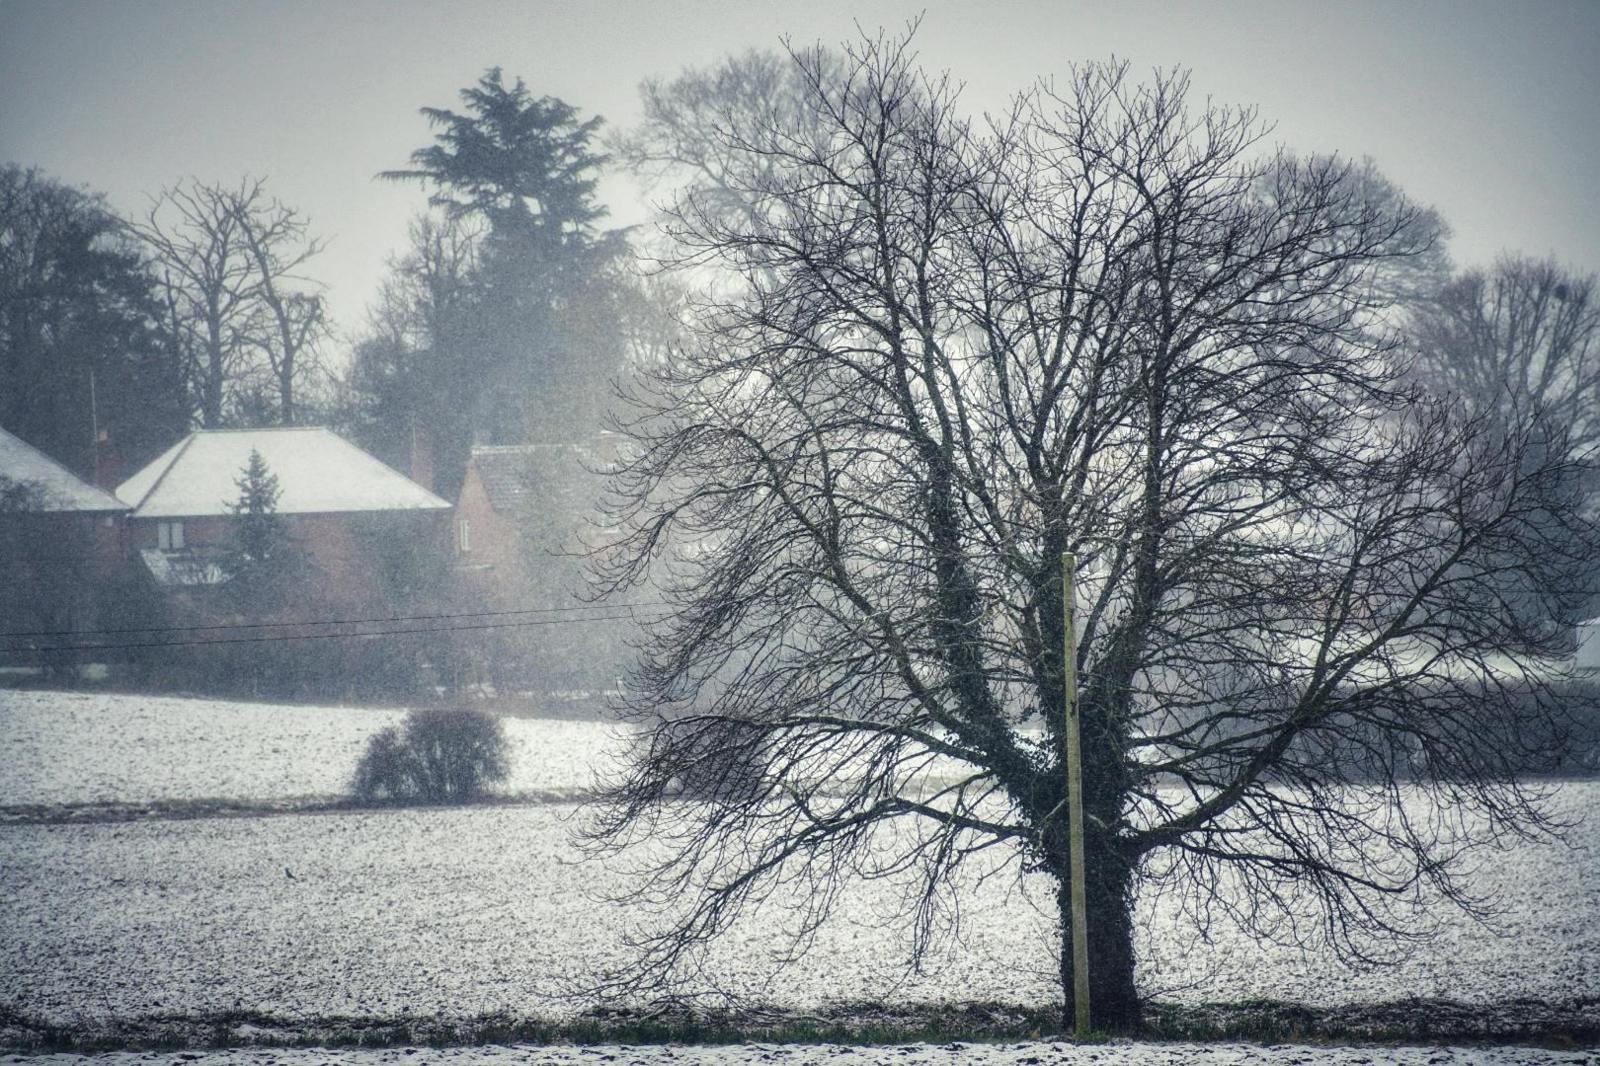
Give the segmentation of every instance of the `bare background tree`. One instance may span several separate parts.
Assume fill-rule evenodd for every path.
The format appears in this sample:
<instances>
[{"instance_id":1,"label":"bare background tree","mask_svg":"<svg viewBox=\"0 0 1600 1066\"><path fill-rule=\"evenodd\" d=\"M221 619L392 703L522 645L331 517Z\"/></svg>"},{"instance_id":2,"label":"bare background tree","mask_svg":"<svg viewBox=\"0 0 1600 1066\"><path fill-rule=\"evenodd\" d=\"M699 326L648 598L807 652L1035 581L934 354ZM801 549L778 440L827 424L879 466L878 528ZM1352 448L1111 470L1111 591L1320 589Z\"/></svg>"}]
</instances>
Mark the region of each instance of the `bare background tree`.
<instances>
[{"instance_id":1,"label":"bare background tree","mask_svg":"<svg viewBox=\"0 0 1600 1066\"><path fill-rule=\"evenodd\" d=\"M323 299L315 282L304 273L307 262L323 250L322 242L308 234L309 223L299 212L275 200L264 202L263 183L256 179L234 203L234 215L254 269L255 291L264 321L257 328L256 348L265 358L276 393L277 421L285 426L297 423L296 393L300 385L320 369L316 359L319 343L329 335Z\"/></svg>"},{"instance_id":2,"label":"bare background tree","mask_svg":"<svg viewBox=\"0 0 1600 1066\"><path fill-rule=\"evenodd\" d=\"M1574 448L1589 450L1600 446L1600 304L1596 303L1595 278L1564 269L1552 262L1507 256L1489 270L1468 271L1437 288L1416 316L1415 341L1421 376L1440 389L1457 393L1475 409L1493 413L1517 408L1540 413L1569 431Z\"/></svg>"},{"instance_id":3,"label":"bare background tree","mask_svg":"<svg viewBox=\"0 0 1600 1066\"><path fill-rule=\"evenodd\" d=\"M1413 376L1431 391L1450 397L1489 420L1536 423L1565 442L1566 447L1586 461L1571 472L1573 490L1583 499L1582 507L1591 520L1600 514L1600 307L1595 300L1595 277L1564 269L1554 262L1507 256L1489 270L1467 270L1411 304ZM1577 576L1578 586L1589 595L1585 615L1600 611L1600 567ZM1521 583L1510 579L1508 590Z\"/></svg>"},{"instance_id":4,"label":"bare background tree","mask_svg":"<svg viewBox=\"0 0 1600 1066\"><path fill-rule=\"evenodd\" d=\"M257 419L292 425L296 417L296 394L317 367L313 354L326 332L319 286L304 273L308 262L322 250L322 243L308 234L308 222L297 210L269 197L262 179L243 178L236 186L190 180L161 191L134 230L150 249L161 285L163 328L186 359L196 413L203 428L216 428L227 424L247 402L264 407L255 395L264 374L270 382L271 410L256 411Z\"/></svg>"},{"instance_id":5,"label":"bare background tree","mask_svg":"<svg viewBox=\"0 0 1600 1066\"><path fill-rule=\"evenodd\" d=\"M834 53L796 51L784 77L800 90L786 102L735 108L714 94L685 102L714 146L716 197L691 184L669 215L680 267L722 273L687 314L688 340L640 381L613 510L630 539L595 560L603 589L658 583L674 612L651 626L630 686L630 713L647 728L594 833L601 848L649 838L646 863L659 899L688 901L607 989L683 987L701 947L780 885L809 887L798 947L828 914L847 876L915 876L906 915L917 952L954 916L950 887L966 862L996 846L1065 887L1061 552L1077 553L1094 1020L1115 1029L1140 1019L1130 908L1141 887L1183 892L1201 922L1221 908L1263 935L1302 935L1308 906L1317 937L1357 954L1365 931L1414 936L1413 907L1462 896L1452 864L1473 845L1548 828L1519 774L1561 712L1538 695L1559 675L1559 626L1576 608L1570 579L1597 555L1562 426L1484 417L1406 386L1393 330L1394 275L1429 249L1418 211L1361 165L1271 151L1252 111L1190 105L1181 72L1137 82L1121 64L1080 66L1059 90L1040 86L985 128L963 119L951 81L920 72L904 39L876 37ZM1531 596L1513 608L1497 593L1511 571ZM1062 922L1062 985L1071 1010L1069 923ZM1408 796L1439 816L1413 818Z\"/></svg>"},{"instance_id":6,"label":"bare background tree","mask_svg":"<svg viewBox=\"0 0 1600 1066\"><path fill-rule=\"evenodd\" d=\"M407 253L390 259L389 275L369 312L365 336L356 343L345 381L348 397L344 405L350 432L368 448L400 469L408 468L418 445L459 451L471 443L470 414L475 383L467 376L456 353L469 326L474 300L474 281L484 224L476 218L423 214L411 222Z\"/></svg>"},{"instance_id":7,"label":"bare background tree","mask_svg":"<svg viewBox=\"0 0 1600 1066\"><path fill-rule=\"evenodd\" d=\"M610 135L607 145L617 159L648 187L680 189L694 201L696 211L730 220L751 217L749 169L756 160L741 150L740 131L760 129L804 142L827 135L813 109L807 106L808 76L780 52L751 50L710 69L685 71L670 81L651 77L640 85L644 117L637 127ZM761 163L775 172L786 164L782 156L757 156ZM824 71L837 60L820 50L814 60Z\"/></svg>"}]
</instances>

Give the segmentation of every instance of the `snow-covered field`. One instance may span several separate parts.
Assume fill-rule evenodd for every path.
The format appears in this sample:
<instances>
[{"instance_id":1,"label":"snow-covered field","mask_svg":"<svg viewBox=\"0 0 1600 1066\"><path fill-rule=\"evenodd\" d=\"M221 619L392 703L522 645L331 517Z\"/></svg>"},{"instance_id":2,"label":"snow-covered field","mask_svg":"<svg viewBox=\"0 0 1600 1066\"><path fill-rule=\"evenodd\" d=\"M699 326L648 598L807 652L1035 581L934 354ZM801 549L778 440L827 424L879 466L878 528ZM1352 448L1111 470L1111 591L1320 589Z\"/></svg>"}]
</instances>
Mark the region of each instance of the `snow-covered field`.
<instances>
[{"instance_id":1,"label":"snow-covered field","mask_svg":"<svg viewBox=\"0 0 1600 1066\"><path fill-rule=\"evenodd\" d=\"M270 704L94 693L0 691L0 749L5 763L0 778L0 805L221 799L266 801L343 795L369 736L405 717L402 710ZM511 776L504 789L574 794L591 786L594 769L614 739L616 726L596 722L509 718L503 720L511 747Z\"/></svg>"},{"instance_id":2,"label":"snow-covered field","mask_svg":"<svg viewBox=\"0 0 1600 1066\"><path fill-rule=\"evenodd\" d=\"M567 836L578 810L563 804L74 825L9 825L0 835L0 1000L66 1022L157 1013L247 1010L280 1015L551 1014L585 1005L559 997L569 982L622 959L628 907L594 902L590 890L624 886L617 873L580 862ZM1570 998L1600 989L1600 846L1590 819L1569 849L1524 845L1482 870L1474 888L1502 894L1508 909L1497 935L1462 919L1446 920L1443 936L1397 965L1358 973L1323 955L1257 945L1228 927L1216 927L1205 945L1167 904L1143 907L1143 986L1172 1000L1196 1002L1265 997L1322 1005L1427 996L1494 1004L1506 998ZM885 919L900 899L892 882L853 883L810 956L774 977L771 964L789 908L781 897L711 956L708 968L721 987L791 1006L852 999L1048 1001L1054 993L1047 886L997 879L963 887L963 938L916 975L904 978L905 937ZM1563 788L1561 806L1574 814L1600 800L1600 788L1584 783Z\"/></svg>"},{"instance_id":3,"label":"snow-covered field","mask_svg":"<svg viewBox=\"0 0 1600 1066\"><path fill-rule=\"evenodd\" d=\"M1524 1047L1309 1047L1302 1045L1127 1043L1076 1046L1053 1041L999 1044L910 1045L895 1047L846 1047L834 1045L749 1045L684 1047L562 1046L403 1048L376 1050L229 1050L204 1053L118 1053L85 1058L75 1055L13 1056L0 1061L31 1066L80 1066L88 1060L99 1066L377 1066L435 1064L450 1066L736 1066L753 1063L781 1066L1123 1066L1372 1066L1377 1062L1393 1066L1594 1066L1598 1057L1592 1052L1547 1050Z\"/></svg>"},{"instance_id":4,"label":"snow-covered field","mask_svg":"<svg viewBox=\"0 0 1600 1066\"><path fill-rule=\"evenodd\" d=\"M167 1014L246 1011L279 1016L558 1016L586 1007L573 984L626 956L623 932L633 908L594 900L596 889L622 890L628 884L617 869L580 862L569 835L582 810L567 803L494 807L336 812L259 817L0 826L0 1004L67 1024ZM1440 937L1392 967L1354 972L1328 956L1257 944L1227 926L1215 926L1204 943L1167 900L1141 904L1141 985L1170 1002L1197 1003L1264 997L1320 1006L1436 997L1490 1006L1518 998L1572 1001L1600 990L1600 814L1600 783L1575 782L1556 789L1555 812L1580 821L1567 846L1521 843L1478 871L1472 888L1501 898L1506 914L1493 932L1448 914ZM169 699L0 692L0 805L197 798L264 799L339 793L366 737L401 712L220 703ZM1056 996L1048 886L973 872L961 891L963 932L918 973L905 976L906 936L884 917L897 909L899 887L888 881L851 884L809 956L779 973L773 964L791 908L779 897L706 960L718 987L796 1008L850 1000L1047 1002ZM612 737L602 724L507 719L519 747L512 789L565 795L583 789ZM770 1061L807 1062L1065 1062L1300 1061L1290 1052L1206 1059L1163 1045L1097 1059L1085 1048L1064 1059L1047 1045L975 1048L957 1057L904 1050L770 1049ZM528 1049L525 1058L498 1052L452 1052L452 1062L589 1062L591 1049ZM218 1057L224 1063L330 1061L260 1050ZM1531 1062L1476 1050L1466 1057L1383 1061ZM613 1050L620 1061L661 1062L664 1052ZM688 1061L744 1061L705 1051Z\"/></svg>"}]
</instances>

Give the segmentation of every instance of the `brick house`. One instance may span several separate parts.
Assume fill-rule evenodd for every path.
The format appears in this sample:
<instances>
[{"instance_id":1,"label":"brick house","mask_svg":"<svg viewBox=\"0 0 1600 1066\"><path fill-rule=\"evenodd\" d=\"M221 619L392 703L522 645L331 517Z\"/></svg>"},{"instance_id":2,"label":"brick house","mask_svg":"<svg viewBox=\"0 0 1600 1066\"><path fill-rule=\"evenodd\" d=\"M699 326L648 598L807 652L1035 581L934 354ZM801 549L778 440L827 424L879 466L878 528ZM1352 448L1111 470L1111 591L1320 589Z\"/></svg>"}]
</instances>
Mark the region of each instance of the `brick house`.
<instances>
[{"instance_id":1,"label":"brick house","mask_svg":"<svg viewBox=\"0 0 1600 1066\"><path fill-rule=\"evenodd\" d=\"M538 472L552 457L560 458L559 446L473 446L454 509L454 551L456 568L482 582L484 593L499 598L515 592L507 586L519 585L525 580L524 531L536 512Z\"/></svg>"},{"instance_id":2,"label":"brick house","mask_svg":"<svg viewBox=\"0 0 1600 1066\"><path fill-rule=\"evenodd\" d=\"M604 534L593 525L601 471L614 459L614 435L605 434L581 443L472 447L456 503L453 534L457 603L474 610L521 611L567 610L580 603L582 561L574 554L583 543L592 544ZM497 630L471 640L463 660L473 662L482 681L498 691L574 692L614 685L619 668L616 629L575 620L569 625L545 625L539 615L528 616L536 624Z\"/></svg>"},{"instance_id":3,"label":"brick house","mask_svg":"<svg viewBox=\"0 0 1600 1066\"><path fill-rule=\"evenodd\" d=\"M90 629L98 619L102 598L122 567L124 519L130 508L120 500L75 475L70 470L12 434L0 428L0 609L1 629L9 633Z\"/></svg>"},{"instance_id":4,"label":"brick house","mask_svg":"<svg viewBox=\"0 0 1600 1066\"><path fill-rule=\"evenodd\" d=\"M171 589L225 584L228 576L225 565L239 520L230 506L239 500L238 483L253 451L259 453L279 485L278 517L317 577L307 592L323 602L357 602L379 598L387 557L398 550L419 549L437 561L446 539L450 504L324 427L294 427L244 430L204 430L191 433L117 487L117 496L129 509L126 520L128 550L156 584Z\"/></svg>"}]
</instances>

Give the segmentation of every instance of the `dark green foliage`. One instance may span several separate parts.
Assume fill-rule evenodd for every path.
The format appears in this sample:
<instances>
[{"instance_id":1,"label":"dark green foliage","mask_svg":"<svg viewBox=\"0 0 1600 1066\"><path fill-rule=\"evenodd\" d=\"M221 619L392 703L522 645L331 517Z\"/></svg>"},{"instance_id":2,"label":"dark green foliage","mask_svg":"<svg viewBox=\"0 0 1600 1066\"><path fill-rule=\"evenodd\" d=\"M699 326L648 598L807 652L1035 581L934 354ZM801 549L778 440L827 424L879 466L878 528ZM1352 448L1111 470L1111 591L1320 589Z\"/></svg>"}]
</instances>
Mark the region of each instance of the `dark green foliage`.
<instances>
[{"instance_id":1,"label":"dark green foliage","mask_svg":"<svg viewBox=\"0 0 1600 1066\"><path fill-rule=\"evenodd\" d=\"M436 143L411 153L414 169L387 171L380 176L393 180L426 180L437 188L431 199L454 214L483 213L500 227L516 228L528 220L558 238L564 232L581 235L606 212L592 202L596 180L593 173L606 159L595 154L589 144L602 122L598 117L579 122L577 109L555 97L534 98L520 78L508 89L499 67L493 67L460 95L469 113L461 114L443 108L423 107L420 112L437 128Z\"/></svg>"},{"instance_id":2,"label":"dark green foliage","mask_svg":"<svg viewBox=\"0 0 1600 1066\"><path fill-rule=\"evenodd\" d=\"M17 480L0 475L0 514L18 514L42 510L46 501L44 489L37 482Z\"/></svg>"},{"instance_id":3,"label":"dark green foliage","mask_svg":"<svg viewBox=\"0 0 1600 1066\"><path fill-rule=\"evenodd\" d=\"M472 444L566 439L592 430L607 393L607 382L623 362L622 323L634 290L622 266L626 247L620 232L595 227L606 212L592 199L597 173L605 159L589 146L601 120L580 121L575 108L555 98L533 96L520 80L508 88L496 67L463 93L464 112L425 107L422 112L438 130L435 143L411 154L412 168L383 172L384 179L424 182L444 217L423 219L413 229L411 251L395 263L369 338L357 347L347 404L351 432L392 461L422 432L436 455L439 492L455 493Z\"/></svg>"},{"instance_id":4,"label":"dark green foliage","mask_svg":"<svg viewBox=\"0 0 1600 1066\"><path fill-rule=\"evenodd\" d=\"M276 608L287 596L289 583L298 562L295 544L277 510L281 491L277 476L271 473L259 452L253 449L247 464L235 483L239 491L238 499L228 507L238 518L229 565L232 574L229 584L236 600L258 607Z\"/></svg>"},{"instance_id":5,"label":"dark green foliage","mask_svg":"<svg viewBox=\"0 0 1600 1066\"><path fill-rule=\"evenodd\" d=\"M60 184L32 169L0 165L0 424L88 479L95 478L97 464L130 470L168 445L188 427L181 359L159 335L153 279L136 243L99 195Z\"/></svg>"},{"instance_id":6,"label":"dark green foliage","mask_svg":"<svg viewBox=\"0 0 1600 1066\"><path fill-rule=\"evenodd\" d=\"M505 781L509 771L507 742L499 718L485 712L457 709L426 709L409 712L402 729L388 727L373 736L357 767L352 786L357 798L368 801L384 799L397 802L468 803L480 797L489 785Z\"/></svg>"},{"instance_id":7,"label":"dark green foliage","mask_svg":"<svg viewBox=\"0 0 1600 1066\"><path fill-rule=\"evenodd\" d=\"M382 798L409 799L412 780L409 755L396 727L388 726L372 736L355 772L352 788L357 798L368 801Z\"/></svg>"}]
</instances>

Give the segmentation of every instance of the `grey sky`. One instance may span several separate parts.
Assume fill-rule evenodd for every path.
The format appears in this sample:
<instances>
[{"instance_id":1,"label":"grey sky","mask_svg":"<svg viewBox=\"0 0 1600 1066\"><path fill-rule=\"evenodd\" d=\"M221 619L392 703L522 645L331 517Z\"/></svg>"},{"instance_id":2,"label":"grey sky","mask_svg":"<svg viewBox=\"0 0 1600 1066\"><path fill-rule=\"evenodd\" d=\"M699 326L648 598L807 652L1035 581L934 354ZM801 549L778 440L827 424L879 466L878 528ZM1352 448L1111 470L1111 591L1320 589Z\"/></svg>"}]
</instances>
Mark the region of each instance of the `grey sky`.
<instances>
[{"instance_id":1,"label":"grey sky","mask_svg":"<svg viewBox=\"0 0 1600 1066\"><path fill-rule=\"evenodd\" d=\"M340 3L0 2L0 160L37 165L59 179L105 191L118 209L137 211L146 194L187 175L231 181L246 173L267 176L273 193L309 214L315 230L332 242L317 266L341 326L358 330L388 255L403 245L406 220L424 203L422 189L372 180L430 139L418 106L456 106L456 91L496 63L531 87L624 126L637 115L637 83L749 47L774 46L781 35L835 43L862 27L897 27L926 7L917 43L926 67L947 68L967 83L966 102L975 110L996 107L1035 76L1063 73L1071 61L1121 56L1139 67L1188 65L1196 92L1221 102L1257 105L1282 142L1299 150L1368 155L1409 195L1439 208L1457 232L1451 248L1460 263L1485 263L1503 249L1550 255L1587 271L1600 267L1600 2L1111 5L1055 2L710 2ZM613 179L603 188L617 224L643 221L646 211L630 183Z\"/></svg>"}]
</instances>

